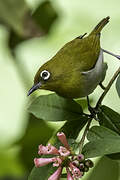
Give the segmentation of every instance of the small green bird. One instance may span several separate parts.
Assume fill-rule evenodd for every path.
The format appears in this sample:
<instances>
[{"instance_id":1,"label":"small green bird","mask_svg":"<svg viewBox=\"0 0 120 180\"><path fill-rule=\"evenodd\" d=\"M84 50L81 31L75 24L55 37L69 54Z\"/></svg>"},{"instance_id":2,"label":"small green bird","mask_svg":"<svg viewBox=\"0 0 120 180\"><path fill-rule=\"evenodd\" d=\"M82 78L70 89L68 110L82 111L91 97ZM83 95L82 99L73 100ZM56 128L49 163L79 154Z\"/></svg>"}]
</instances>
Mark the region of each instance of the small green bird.
<instances>
[{"instance_id":1,"label":"small green bird","mask_svg":"<svg viewBox=\"0 0 120 180\"><path fill-rule=\"evenodd\" d=\"M55 56L43 65L40 68L36 74L34 79L34 83L33 87L29 90L28 95L29 95L34 91L38 89L43 89L53 91L57 93L57 94L66 98L75 98L84 97L92 93L97 86L99 84L102 82L105 76L107 67L105 63L103 61L103 51L100 46L100 33L103 28L109 21L110 17L106 17L99 23L87 37L83 37L87 34L86 33L82 36L78 37L64 45L57 53Z\"/></svg>"}]
</instances>

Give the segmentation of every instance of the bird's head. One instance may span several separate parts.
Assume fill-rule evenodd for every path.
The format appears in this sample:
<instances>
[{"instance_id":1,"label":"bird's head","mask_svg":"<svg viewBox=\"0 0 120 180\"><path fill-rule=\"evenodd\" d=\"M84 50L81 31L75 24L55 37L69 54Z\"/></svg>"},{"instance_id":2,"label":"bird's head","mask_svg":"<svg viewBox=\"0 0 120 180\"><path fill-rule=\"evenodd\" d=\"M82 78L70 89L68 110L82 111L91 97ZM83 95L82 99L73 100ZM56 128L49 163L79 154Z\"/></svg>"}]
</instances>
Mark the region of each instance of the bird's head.
<instances>
[{"instance_id":1,"label":"bird's head","mask_svg":"<svg viewBox=\"0 0 120 180\"><path fill-rule=\"evenodd\" d=\"M61 86L61 83L62 71L63 73L62 68L63 70L62 66L60 66L59 62L56 62L56 60L52 59L51 60L42 65L37 72L34 78L34 84L30 90L29 89L28 96L33 92L38 89L42 89L54 91L58 91L55 89L59 89L59 86Z\"/></svg>"}]
</instances>

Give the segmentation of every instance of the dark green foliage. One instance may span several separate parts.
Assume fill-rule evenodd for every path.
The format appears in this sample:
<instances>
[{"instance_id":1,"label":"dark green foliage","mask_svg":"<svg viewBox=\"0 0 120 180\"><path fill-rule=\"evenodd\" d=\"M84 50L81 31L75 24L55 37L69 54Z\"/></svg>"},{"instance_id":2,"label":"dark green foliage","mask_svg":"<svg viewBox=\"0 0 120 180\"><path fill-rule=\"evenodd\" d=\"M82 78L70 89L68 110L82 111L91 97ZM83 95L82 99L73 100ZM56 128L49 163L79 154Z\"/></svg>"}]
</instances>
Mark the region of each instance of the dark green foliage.
<instances>
[{"instance_id":1,"label":"dark green foliage","mask_svg":"<svg viewBox=\"0 0 120 180\"><path fill-rule=\"evenodd\" d=\"M119 98L120 98L120 75L119 75L116 82L116 87Z\"/></svg>"},{"instance_id":2,"label":"dark green foliage","mask_svg":"<svg viewBox=\"0 0 120 180\"><path fill-rule=\"evenodd\" d=\"M100 113L99 111L98 117L100 121L99 120L100 125L104 126L116 132L120 135L120 114L119 114L110 108L105 106L101 106L100 109ZM107 155L108 157L115 160L120 159L120 153L113 153L115 154L111 154Z\"/></svg>"},{"instance_id":3,"label":"dark green foliage","mask_svg":"<svg viewBox=\"0 0 120 180\"><path fill-rule=\"evenodd\" d=\"M83 151L82 153L84 154L86 158L90 158L94 157L101 156L113 153L117 153L120 152L120 136L118 134L111 130L107 128L100 126L101 127L97 126L93 126L89 131L87 138L88 138L89 142L84 146Z\"/></svg>"},{"instance_id":4,"label":"dark green foliage","mask_svg":"<svg viewBox=\"0 0 120 180\"><path fill-rule=\"evenodd\" d=\"M12 48L13 48L20 42L33 37L38 37L46 34L50 30L51 26L56 18L57 18L57 14L55 10L49 0L45 1L37 7L37 8L32 15L32 11L29 8L25 0L0 0L0 22L6 26L10 32L9 46Z\"/></svg>"},{"instance_id":5,"label":"dark green foliage","mask_svg":"<svg viewBox=\"0 0 120 180\"><path fill-rule=\"evenodd\" d=\"M102 157L94 167L94 168L91 174L89 175L91 176L86 177L86 180L109 180L107 179L112 180L118 180L119 178L119 166L117 162L115 161L113 161L106 157Z\"/></svg>"},{"instance_id":6,"label":"dark green foliage","mask_svg":"<svg viewBox=\"0 0 120 180\"><path fill-rule=\"evenodd\" d=\"M24 0L18 1L20 0L1 0L0 3L0 18L1 22L2 22L15 32L21 36L23 36L23 37L28 33L29 33L30 30L28 29L24 29L24 27L25 19L29 10L28 6L27 5Z\"/></svg>"},{"instance_id":7,"label":"dark green foliage","mask_svg":"<svg viewBox=\"0 0 120 180\"><path fill-rule=\"evenodd\" d=\"M118 133L119 135L120 133L120 114L119 114L110 108L106 106L101 106L100 108L100 112L98 114L99 121L100 125L104 126Z\"/></svg>"},{"instance_id":8,"label":"dark green foliage","mask_svg":"<svg viewBox=\"0 0 120 180\"><path fill-rule=\"evenodd\" d=\"M48 180L49 176L56 170L56 168L51 166L51 164L38 168L34 167L31 172L30 177L29 175L28 180Z\"/></svg>"},{"instance_id":9,"label":"dark green foliage","mask_svg":"<svg viewBox=\"0 0 120 180\"><path fill-rule=\"evenodd\" d=\"M88 118L83 116L79 116L81 117L77 120L71 121L68 122L68 120L60 130L61 131L65 133L67 138L71 138L76 139L79 133L83 127L84 127L88 120Z\"/></svg>"},{"instance_id":10,"label":"dark green foliage","mask_svg":"<svg viewBox=\"0 0 120 180\"><path fill-rule=\"evenodd\" d=\"M82 115L82 111L83 113L81 106L73 100L63 98L59 96L54 93L55 94L52 94L44 96L40 96L33 101L33 102L28 109L29 112L33 114L38 118L49 121L63 121L67 120L69 121L74 120L78 120L80 119L80 115Z\"/></svg>"},{"instance_id":11,"label":"dark green foliage","mask_svg":"<svg viewBox=\"0 0 120 180\"><path fill-rule=\"evenodd\" d=\"M48 33L50 29L51 26L58 16L55 10L51 4L52 3L48 0L45 1L38 6L37 8L32 15L32 16L36 23L37 24L40 26L43 31L43 32Z\"/></svg>"}]
</instances>

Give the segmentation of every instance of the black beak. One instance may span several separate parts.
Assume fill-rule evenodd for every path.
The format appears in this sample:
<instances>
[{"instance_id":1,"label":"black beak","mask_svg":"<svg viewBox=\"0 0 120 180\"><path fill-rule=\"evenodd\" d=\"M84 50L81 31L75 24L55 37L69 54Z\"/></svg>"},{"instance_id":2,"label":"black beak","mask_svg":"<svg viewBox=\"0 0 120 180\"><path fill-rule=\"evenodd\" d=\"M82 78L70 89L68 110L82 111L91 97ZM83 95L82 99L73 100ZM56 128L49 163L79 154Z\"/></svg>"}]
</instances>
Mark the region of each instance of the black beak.
<instances>
[{"instance_id":1,"label":"black beak","mask_svg":"<svg viewBox=\"0 0 120 180\"><path fill-rule=\"evenodd\" d=\"M28 92L27 96L28 96L32 93L39 88L40 88L41 84L40 82L37 84L32 86L32 87Z\"/></svg>"}]
</instances>

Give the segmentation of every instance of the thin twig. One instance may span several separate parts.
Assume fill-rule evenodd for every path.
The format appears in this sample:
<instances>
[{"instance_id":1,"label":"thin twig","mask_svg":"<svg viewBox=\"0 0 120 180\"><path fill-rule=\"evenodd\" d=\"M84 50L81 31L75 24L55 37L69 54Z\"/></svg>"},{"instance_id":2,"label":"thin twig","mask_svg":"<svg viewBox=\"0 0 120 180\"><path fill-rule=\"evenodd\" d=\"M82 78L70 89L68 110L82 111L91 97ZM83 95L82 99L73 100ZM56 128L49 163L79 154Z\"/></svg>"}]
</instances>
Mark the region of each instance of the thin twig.
<instances>
[{"instance_id":1,"label":"thin twig","mask_svg":"<svg viewBox=\"0 0 120 180\"><path fill-rule=\"evenodd\" d=\"M79 143L79 154L83 153L82 152L82 149L84 144L85 138L89 129L92 119L91 117L88 121L88 123L85 129L81 139Z\"/></svg>"},{"instance_id":2,"label":"thin twig","mask_svg":"<svg viewBox=\"0 0 120 180\"><path fill-rule=\"evenodd\" d=\"M104 52L115 57L120 60L120 55L117 55L111 52L104 49L102 49L103 51Z\"/></svg>"},{"instance_id":3,"label":"thin twig","mask_svg":"<svg viewBox=\"0 0 120 180\"><path fill-rule=\"evenodd\" d=\"M102 94L99 99L96 105L95 109L98 109L99 105L101 105L102 102L105 96L108 92L112 85L115 80L120 73L120 66L117 71L115 73L110 81Z\"/></svg>"}]
</instances>

